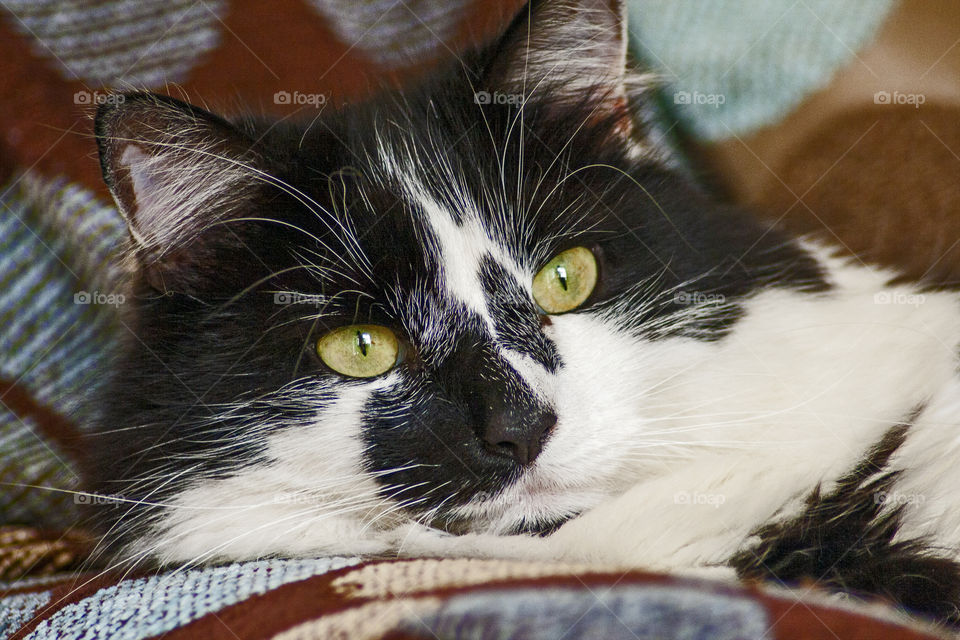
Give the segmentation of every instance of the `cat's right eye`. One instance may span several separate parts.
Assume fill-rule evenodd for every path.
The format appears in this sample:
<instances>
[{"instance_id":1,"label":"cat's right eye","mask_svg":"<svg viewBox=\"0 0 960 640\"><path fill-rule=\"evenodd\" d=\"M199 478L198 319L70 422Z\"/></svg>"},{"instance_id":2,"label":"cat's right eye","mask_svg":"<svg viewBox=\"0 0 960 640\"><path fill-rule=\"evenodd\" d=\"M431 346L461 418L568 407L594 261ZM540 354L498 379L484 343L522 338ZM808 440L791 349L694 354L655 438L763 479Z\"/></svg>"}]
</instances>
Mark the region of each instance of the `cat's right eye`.
<instances>
[{"instance_id":1,"label":"cat's right eye","mask_svg":"<svg viewBox=\"0 0 960 640\"><path fill-rule=\"evenodd\" d=\"M391 370L397 363L400 351L399 341L394 333L389 328L377 325L348 325L329 332L318 341L316 347L318 355L325 365L335 372L344 376L358 378L367 378L379 376Z\"/></svg>"}]
</instances>

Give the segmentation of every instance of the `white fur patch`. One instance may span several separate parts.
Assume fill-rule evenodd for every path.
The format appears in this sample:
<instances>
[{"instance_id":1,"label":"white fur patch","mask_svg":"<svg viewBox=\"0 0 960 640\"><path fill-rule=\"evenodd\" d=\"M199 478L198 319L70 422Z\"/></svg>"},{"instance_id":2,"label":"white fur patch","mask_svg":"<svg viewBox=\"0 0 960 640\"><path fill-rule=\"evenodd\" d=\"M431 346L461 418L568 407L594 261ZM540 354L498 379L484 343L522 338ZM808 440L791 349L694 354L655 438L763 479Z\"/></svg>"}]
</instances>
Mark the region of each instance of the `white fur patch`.
<instances>
[{"instance_id":1,"label":"white fur patch","mask_svg":"<svg viewBox=\"0 0 960 640\"><path fill-rule=\"evenodd\" d=\"M415 169L417 158L403 157L398 152L389 150L382 141L378 151L383 165L404 189L406 194L424 213L432 236L424 239L426 244L436 246L437 262L442 272L444 291L451 298L482 318L492 336L497 334L480 281L481 261L488 256L512 276L521 289L529 292L533 274L525 267L516 263L496 240L482 222L477 203L471 200L463 189L455 188L456 180L451 169L441 163L441 167L449 173L448 197L457 203L456 215L442 206L421 183ZM510 212L502 211L498 214L507 221L510 217Z\"/></svg>"},{"instance_id":2,"label":"white fur patch","mask_svg":"<svg viewBox=\"0 0 960 640\"><path fill-rule=\"evenodd\" d=\"M372 393L396 383L396 375L366 383L353 384L340 391L333 405L319 412L314 423L297 428L286 428L268 437L265 462L240 469L228 478L202 481L175 497L165 518L158 525L152 555L165 563L208 562L225 559L254 559L270 554L293 555L372 553L386 551L387 545L378 532L396 524L394 505L378 497L374 479L362 471L362 444L359 431L362 409ZM144 553L144 548L134 548L130 554Z\"/></svg>"}]
</instances>

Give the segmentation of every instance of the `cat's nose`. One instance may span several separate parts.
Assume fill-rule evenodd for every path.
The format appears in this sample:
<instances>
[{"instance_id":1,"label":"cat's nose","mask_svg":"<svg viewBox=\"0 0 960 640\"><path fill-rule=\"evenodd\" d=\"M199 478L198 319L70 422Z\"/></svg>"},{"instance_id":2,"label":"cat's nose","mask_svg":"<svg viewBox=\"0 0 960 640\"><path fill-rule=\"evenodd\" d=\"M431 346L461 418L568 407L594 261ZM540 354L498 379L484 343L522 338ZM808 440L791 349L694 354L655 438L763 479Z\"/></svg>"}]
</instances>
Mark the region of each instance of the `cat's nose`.
<instances>
[{"instance_id":1,"label":"cat's nose","mask_svg":"<svg viewBox=\"0 0 960 640\"><path fill-rule=\"evenodd\" d=\"M544 444L557 421L557 416L549 409L531 409L518 416L516 409L503 408L488 415L482 438L491 451L499 455L510 457L518 463L525 466L530 465L540 454Z\"/></svg>"}]
</instances>

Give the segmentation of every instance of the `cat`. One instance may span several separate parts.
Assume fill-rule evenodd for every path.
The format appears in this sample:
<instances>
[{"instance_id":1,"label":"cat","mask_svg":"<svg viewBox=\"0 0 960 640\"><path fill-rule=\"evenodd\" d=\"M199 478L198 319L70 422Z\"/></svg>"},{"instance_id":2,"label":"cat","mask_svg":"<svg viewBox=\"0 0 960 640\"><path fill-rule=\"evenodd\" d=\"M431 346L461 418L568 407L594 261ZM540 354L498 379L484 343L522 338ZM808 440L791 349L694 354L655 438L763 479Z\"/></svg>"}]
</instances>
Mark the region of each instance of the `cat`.
<instances>
[{"instance_id":1,"label":"cat","mask_svg":"<svg viewBox=\"0 0 960 640\"><path fill-rule=\"evenodd\" d=\"M624 10L616 0L543 0L526 7L499 41L411 86L322 111L305 124L248 117L228 120L170 97L135 91L99 106L95 126L104 180L131 229L122 349L105 383L88 443L90 490L112 498L95 507L105 549L127 562L185 565L262 557L324 554L482 556L589 562L789 583L813 580L838 591L885 598L917 614L956 624L960 599L960 298L955 291L907 282L722 203L694 183L658 141L644 115L652 80L627 64Z\"/></svg>"}]
</instances>

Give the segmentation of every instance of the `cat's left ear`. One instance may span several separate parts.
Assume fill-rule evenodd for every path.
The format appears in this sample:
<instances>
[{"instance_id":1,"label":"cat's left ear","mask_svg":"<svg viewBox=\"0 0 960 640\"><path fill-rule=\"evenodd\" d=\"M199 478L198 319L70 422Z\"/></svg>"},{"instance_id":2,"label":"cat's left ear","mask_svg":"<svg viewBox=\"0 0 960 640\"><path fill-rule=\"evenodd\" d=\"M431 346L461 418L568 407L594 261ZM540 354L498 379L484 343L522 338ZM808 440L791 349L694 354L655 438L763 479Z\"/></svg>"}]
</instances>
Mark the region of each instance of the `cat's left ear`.
<instances>
[{"instance_id":1,"label":"cat's left ear","mask_svg":"<svg viewBox=\"0 0 960 640\"><path fill-rule=\"evenodd\" d=\"M598 117L613 118L620 133L630 135L633 125L628 99L626 12L620 0L532 0L520 13L495 48L485 73L484 88L493 97L497 92L526 100L540 101L561 108L566 106L588 110Z\"/></svg>"}]
</instances>

